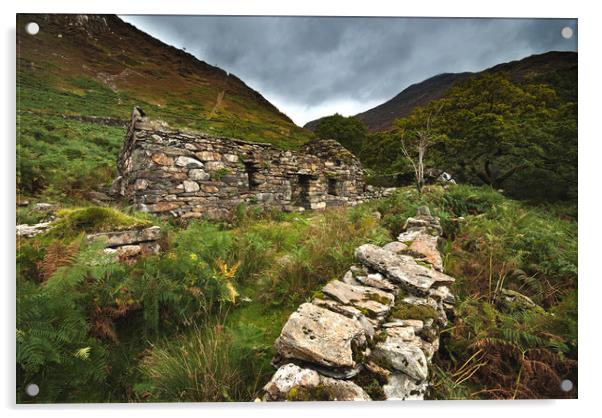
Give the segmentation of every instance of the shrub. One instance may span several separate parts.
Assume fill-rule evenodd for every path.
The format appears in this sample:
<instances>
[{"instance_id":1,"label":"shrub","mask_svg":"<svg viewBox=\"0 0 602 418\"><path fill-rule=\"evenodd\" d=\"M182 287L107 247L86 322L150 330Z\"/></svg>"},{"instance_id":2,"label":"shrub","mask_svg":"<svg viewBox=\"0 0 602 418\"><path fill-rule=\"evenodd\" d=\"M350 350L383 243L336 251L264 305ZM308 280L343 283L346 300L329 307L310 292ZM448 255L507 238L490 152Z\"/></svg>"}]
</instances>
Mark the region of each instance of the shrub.
<instances>
[{"instance_id":1,"label":"shrub","mask_svg":"<svg viewBox=\"0 0 602 418\"><path fill-rule=\"evenodd\" d=\"M235 284L237 273L240 263L235 261L229 262L232 239L229 232L220 230L215 226L205 222L192 222L187 229L177 234L173 240L172 247L166 254L143 259L133 268L125 285L128 291L129 297L139 301L143 308L146 330L155 335L163 322L163 329L177 328L182 325L187 326L197 319L209 316L224 305L235 303L238 295Z\"/></svg>"},{"instance_id":2,"label":"shrub","mask_svg":"<svg viewBox=\"0 0 602 418\"><path fill-rule=\"evenodd\" d=\"M17 399L21 402L29 401L24 396L24 387L33 381L40 386L40 393L35 402L102 401L102 395L98 388L108 376L107 345L90 334L95 324L88 316L90 306L95 305L103 308L114 304L111 295L112 287L109 283L119 276L119 268L108 256L102 256L99 243L83 247L69 265L60 267L42 286L18 277L17 311Z\"/></svg>"}]
</instances>

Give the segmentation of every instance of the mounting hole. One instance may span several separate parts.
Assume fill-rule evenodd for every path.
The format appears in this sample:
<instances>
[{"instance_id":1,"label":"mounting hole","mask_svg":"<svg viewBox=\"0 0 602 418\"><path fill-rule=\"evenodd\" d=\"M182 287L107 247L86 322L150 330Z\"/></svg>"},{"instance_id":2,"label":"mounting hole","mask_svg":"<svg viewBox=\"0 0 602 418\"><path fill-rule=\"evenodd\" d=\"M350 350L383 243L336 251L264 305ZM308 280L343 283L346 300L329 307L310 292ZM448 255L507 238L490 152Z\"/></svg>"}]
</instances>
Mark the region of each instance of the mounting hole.
<instances>
[{"instance_id":1,"label":"mounting hole","mask_svg":"<svg viewBox=\"0 0 602 418\"><path fill-rule=\"evenodd\" d=\"M573 35L573 31L571 27L565 26L567 27L562 28L561 32L561 36L565 39L571 39Z\"/></svg>"},{"instance_id":2,"label":"mounting hole","mask_svg":"<svg viewBox=\"0 0 602 418\"><path fill-rule=\"evenodd\" d=\"M39 394L40 390L39 386L37 384L31 383L26 386L25 391L28 396L33 397L37 396Z\"/></svg>"},{"instance_id":3,"label":"mounting hole","mask_svg":"<svg viewBox=\"0 0 602 418\"><path fill-rule=\"evenodd\" d=\"M31 35L35 35L39 33L39 29L40 29L39 25L35 22L29 22L25 27L26 32Z\"/></svg>"},{"instance_id":4,"label":"mounting hole","mask_svg":"<svg viewBox=\"0 0 602 418\"><path fill-rule=\"evenodd\" d=\"M567 392L571 391L573 388L573 383L572 381L568 379L565 379L561 381L560 387L562 391Z\"/></svg>"}]
</instances>

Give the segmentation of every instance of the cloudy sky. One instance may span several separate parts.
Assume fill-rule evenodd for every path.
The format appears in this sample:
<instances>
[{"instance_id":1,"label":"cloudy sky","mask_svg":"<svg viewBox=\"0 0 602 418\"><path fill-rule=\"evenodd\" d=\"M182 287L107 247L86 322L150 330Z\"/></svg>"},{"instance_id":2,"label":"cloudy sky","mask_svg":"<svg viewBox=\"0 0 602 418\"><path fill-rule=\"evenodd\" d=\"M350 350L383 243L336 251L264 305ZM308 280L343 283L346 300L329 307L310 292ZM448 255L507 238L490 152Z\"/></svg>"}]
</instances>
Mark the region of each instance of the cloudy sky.
<instances>
[{"instance_id":1,"label":"cloudy sky","mask_svg":"<svg viewBox=\"0 0 602 418\"><path fill-rule=\"evenodd\" d=\"M391 98L409 85L444 72L478 71L496 64L552 50L577 50L577 22L569 19L460 19L438 18L365 18L190 16L130 16L120 16L138 28L167 43L186 50L202 60L237 75L300 125L322 116L338 113L352 115L369 109ZM565 26L573 29L573 36L567 40L560 33Z\"/></svg>"}]
</instances>

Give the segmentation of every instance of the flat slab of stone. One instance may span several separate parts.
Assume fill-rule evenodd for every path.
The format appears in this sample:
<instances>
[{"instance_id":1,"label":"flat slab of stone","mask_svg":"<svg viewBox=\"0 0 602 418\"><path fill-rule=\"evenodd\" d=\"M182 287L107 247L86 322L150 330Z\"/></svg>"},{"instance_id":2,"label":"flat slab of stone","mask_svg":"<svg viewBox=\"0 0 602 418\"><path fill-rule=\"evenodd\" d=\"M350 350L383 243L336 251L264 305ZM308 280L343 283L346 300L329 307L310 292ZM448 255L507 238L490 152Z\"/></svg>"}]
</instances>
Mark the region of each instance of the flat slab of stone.
<instances>
[{"instance_id":1,"label":"flat slab of stone","mask_svg":"<svg viewBox=\"0 0 602 418\"><path fill-rule=\"evenodd\" d=\"M408 218L405 223L403 228L405 230L420 229L424 229L439 235L441 236L442 230L439 219L435 217L428 215L416 215L418 216Z\"/></svg>"},{"instance_id":2,"label":"flat slab of stone","mask_svg":"<svg viewBox=\"0 0 602 418\"><path fill-rule=\"evenodd\" d=\"M382 325L383 328L402 327L411 327L414 329L414 333L417 334L421 332L424 327L424 323L422 320L412 319L407 319L401 320L397 319L386 323Z\"/></svg>"},{"instance_id":3,"label":"flat slab of stone","mask_svg":"<svg viewBox=\"0 0 602 418\"><path fill-rule=\"evenodd\" d=\"M346 305L351 305L368 311L371 315L378 316L384 315L389 311L390 307L394 302L394 296L389 293L383 291L372 287L353 285L348 284L338 280L333 280L322 288L322 292L332 298Z\"/></svg>"},{"instance_id":4,"label":"flat slab of stone","mask_svg":"<svg viewBox=\"0 0 602 418\"><path fill-rule=\"evenodd\" d=\"M87 240L94 240L100 238L106 238L107 242L107 247L116 247L141 243L144 242L155 241L159 239L161 231L159 226L153 226L145 229L138 229L92 234L87 236Z\"/></svg>"},{"instance_id":5,"label":"flat slab of stone","mask_svg":"<svg viewBox=\"0 0 602 418\"><path fill-rule=\"evenodd\" d=\"M351 368L355 366L352 349L352 340L362 344L365 340L365 331L358 321L346 317L342 315L309 303L304 303L290 316L275 343L275 348L282 359L295 359L309 362L328 367L343 368Z\"/></svg>"},{"instance_id":6,"label":"flat slab of stone","mask_svg":"<svg viewBox=\"0 0 602 418\"><path fill-rule=\"evenodd\" d=\"M422 295L426 295L431 287L438 287L439 285L450 284L455 281L453 278L435 270L413 263L403 257L372 244L366 244L357 248L355 254L357 259L363 264L381 273L395 283L399 283L402 287L411 292Z\"/></svg>"},{"instance_id":7,"label":"flat slab of stone","mask_svg":"<svg viewBox=\"0 0 602 418\"><path fill-rule=\"evenodd\" d=\"M317 298L312 300L313 304L320 307L328 309L332 311L343 315L349 318L357 320L364 329L367 335L371 337L374 335L374 326L362 312L358 309L352 306L342 304L336 301Z\"/></svg>"},{"instance_id":8,"label":"flat slab of stone","mask_svg":"<svg viewBox=\"0 0 602 418\"><path fill-rule=\"evenodd\" d=\"M383 246L382 248L388 251L390 251L397 254L401 253L409 247L406 244L399 241L393 241Z\"/></svg>"},{"instance_id":9,"label":"flat slab of stone","mask_svg":"<svg viewBox=\"0 0 602 418\"><path fill-rule=\"evenodd\" d=\"M376 288L384 291L393 292L398 288L385 278L379 273L374 274L369 274L365 276L357 276L356 280L363 285Z\"/></svg>"},{"instance_id":10,"label":"flat slab of stone","mask_svg":"<svg viewBox=\"0 0 602 418\"><path fill-rule=\"evenodd\" d=\"M160 251L160 246L155 242L145 242L140 244L126 245L122 246L113 248L104 248L105 253L112 254L116 254L120 261L128 263L133 263L139 257L145 255L154 254L158 254Z\"/></svg>"},{"instance_id":11,"label":"flat slab of stone","mask_svg":"<svg viewBox=\"0 0 602 418\"><path fill-rule=\"evenodd\" d=\"M16 235L29 238L43 233L47 231L52 228L52 221L43 222L36 224L30 225L26 224L16 225Z\"/></svg>"}]
</instances>

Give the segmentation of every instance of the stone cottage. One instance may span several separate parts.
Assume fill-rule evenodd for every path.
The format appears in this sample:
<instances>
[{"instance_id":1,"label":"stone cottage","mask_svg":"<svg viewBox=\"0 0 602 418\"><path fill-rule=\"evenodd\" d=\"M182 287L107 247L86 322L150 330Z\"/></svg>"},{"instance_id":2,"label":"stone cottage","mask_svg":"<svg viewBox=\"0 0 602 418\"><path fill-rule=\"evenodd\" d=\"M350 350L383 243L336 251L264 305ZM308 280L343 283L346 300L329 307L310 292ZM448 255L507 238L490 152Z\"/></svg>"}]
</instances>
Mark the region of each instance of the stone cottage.
<instances>
[{"instance_id":1,"label":"stone cottage","mask_svg":"<svg viewBox=\"0 0 602 418\"><path fill-rule=\"evenodd\" d=\"M120 194L141 209L155 214L191 218L206 217L212 219L224 218L241 203L254 204L291 211L298 211L344 205L353 205L379 193L362 181L363 170L359 161L335 140L313 140L297 151L281 150L269 144L247 142L237 139L209 136L208 134L175 130L160 121L149 120L138 106L134 111L118 161L119 177L115 184Z\"/></svg>"}]
</instances>

